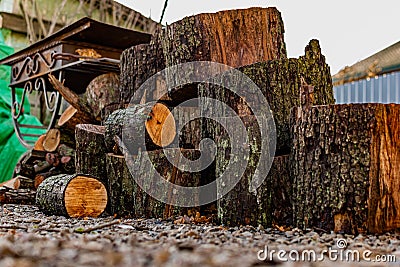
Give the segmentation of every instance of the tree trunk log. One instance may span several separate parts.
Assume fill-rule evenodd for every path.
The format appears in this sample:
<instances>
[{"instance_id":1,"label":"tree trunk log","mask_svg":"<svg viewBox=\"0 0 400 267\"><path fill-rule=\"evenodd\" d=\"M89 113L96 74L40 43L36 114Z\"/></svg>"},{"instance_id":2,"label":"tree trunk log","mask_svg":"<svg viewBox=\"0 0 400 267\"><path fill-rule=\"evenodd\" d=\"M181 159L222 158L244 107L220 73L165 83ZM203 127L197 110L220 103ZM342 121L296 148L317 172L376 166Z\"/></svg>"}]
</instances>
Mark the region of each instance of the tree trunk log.
<instances>
[{"instance_id":1,"label":"tree trunk log","mask_svg":"<svg viewBox=\"0 0 400 267\"><path fill-rule=\"evenodd\" d=\"M43 212L50 215L59 215L69 217L97 217L102 214L106 207L107 203L107 191L102 182L93 177L79 174L69 175L63 174L51 177L43 181L39 186L37 190L36 203Z\"/></svg>"},{"instance_id":2,"label":"tree trunk log","mask_svg":"<svg viewBox=\"0 0 400 267\"><path fill-rule=\"evenodd\" d=\"M81 124L88 124L95 123L95 121L92 117L88 117L86 113L78 110L72 106L69 106L62 114L59 119L57 125L59 130L64 133L69 135L70 136L75 136L75 129L76 125Z\"/></svg>"},{"instance_id":3,"label":"tree trunk log","mask_svg":"<svg viewBox=\"0 0 400 267\"><path fill-rule=\"evenodd\" d=\"M180 148L191 149L199 149L202 135L202 118L200 118L200 112L199 107L190 107L180 106L174 108L171 112L173 115L178 133L178 140L179 144L178 144ZM181 127L180 132L178 127ZM192 120L191 118L197 118Z\"/></svg>"},{"instance_id":4,"label":"tree trunk log","mask_svg":"<svg viewBox=\"0 0 400 267\"><path fill-rule=\"evenodd\" d=\"M173 142L176 133L175 124L175 120L167 107L161 103L150 102L142 105L136 105L129 107L126 109L117 110L110 115L105 123L106 130L105 133L105 140L107 151L118 152L117 146L116 137L122 140L122 131L124 124L129 126L131 130L125 132L124 141L130 152L135 154L139 148L143 149L152 150L167 146ZM145 140L146 147L143 147L143 140Z\"/></svg>"},{"instance_id":5,"label":"tree trunk log","mask_svg":"<svg viewBox=\"0 0 400 267\"><path fill-rule=\"evenodd\" d=\"M256 226L260 224L266 227L271 227L272 223L282 225L290 225L292 216L291 193L291 181L288 166L288 155L265 159L264 155L271 155L272 151L268 151L270 145L268 141L263 148L260 124L267 125L267 120L257 121L256 116L243 116L239 118L246 131L242 132L233 118L229 117L223 118L217 118L220 122L207 123L207 132L217 145L215 160L214 178L217 178L218 214L219 222L229 226L235 226L248 224ZM258 188L253 188L251 183L258 179L264 179ZM241 148L248 147L248 153ZM235 151L235 146L239 148L239 152ZM228 174L228 169L233 167ZM230 133L233 139L229 138ZM230 191L229 188L234 185Z\"/></svg>"},{"instance_id":6,"label":"tree trunk log","mask_svg":"<svg viewBox=\"0 0 400 267\"><path fill-rule=\"evenodd\" d=\"M164 29L157 31L152 37L150 44L133 47L124 51L121 57L121 89L123 96L122 100L127 104L138 89L148 78L167 67L186 62L201 61L210 61L222 63L233 67L237 67L268 60L286 58L286 50L283 37L284 29L280 13L276 8L250 8L244 9L223 11L215 13L208 13L187 17L168 26ZM159 96L166 94L154 84L154 91L146 92L147 101L157 100ZM134 102L138 103L143 98L141 94Z\"/></svg>"},{"instance_id":7,"label":"tree trunk log","mask_svg":"<svg viewBox=\"0 0 400 267\"><path fill-rule=\"evenodd\" d=\"M88 104L89 104L93 112L93 116L95 117L97 121L103 121L105 118L104 114L104 110L107 106L115 104L120 102L119 79L119 75L115 73L107 73L97 77L91 81L86 89L85 96L86 94Z\"/></svg>"},{"instance_id":8,"label":"tree trunk log","mask_svg":"<svg viewBox=\"0 0 400 267\"><path fill-rule=\"evenodd\" d=\"M315 106L307 110L296 108L292 114L293 126L293 152L290 159L293 179L294 222L295 226L303 228L316 226L323 229L349 233L379 233L392 230L400 227L400 194L398 189L400 185L400 105L390 104L349 104L343 105Z\"/></svg>"},{"instance_id":9,"label":"tree trunk log","mask_svg":"<svg viewBox=\"0 0 400 267\"><path fill-rule=\"evenodd\" d=\"M191 209L171 206L163 203L155 199L146 193L136 182L129 171L127 164L123 156L111 154L107 154L107 168L108 186L110 194L110 204L111 212L119 216L128 217L167 218L177 215L187 215ZM184 172L177 170L171 166L162 150L151 151L143 152L127 163L134 164L130 167L138 171L134 174L140 176L140 179L144 181L145 188L151 188L155 186L155 175L158 171L163 178L168 177L172 183L182 186L199 186L200 174ZM186 157L193 160L199 156L199 150L181 150L182 154ZM169 199L176 197L167 190L163 191ZM144 160L145 156L145 152L153 165L149 166L147 161ZM178 155L180 149L168 149ZM198 208L193 208L193 210L198 210Z\"/></svg>"},{"instance_id":10,"label":"tree trunk log","mask_svg":"<svg viewBox=\"0 0 400 267\"><path fill-rule=\"evenodd\" d=\"M96 177L105 183L106 181L107 174L106 169L106 159L105 136L105 127L96 125L88 124L80 124L76 126L76 172L90 175Z\"/></svg>"},{"instance_id":11,"label":"tree trunk log","mask_svg":"<svg viewBox=\"0 0 400 267\"><path fill-rule=\"evenodd\" d=\"M289 123L290 111L292 108L300 105L300 96L301 78L303 77L307 83L314 86L314 105L333 104L334 100L330 71L329 67L325 62L325 58L321 53L318 41L312 40L305 50L305 55L297 59L282 59L265 62L261 62L239 68L239 70L249 77L258 87L266 99L273 114L275 120L277 139L277 155L282 155L289 154L290 150L290 138ZM251 98L245 86L237 88L237 97L230 91L210 83L199 84L199 97L206 97L219 100L233 109L239 116L252 115L250 108L266 108L263 104L261 106L258 98ZM210 110L217 116L228 116L223 105L219 106L206 99L200 106L205 111ZM224 82L225 76L221 75L218 79ZM238 84L243 81L239 78ZM246 95L246 99L240 97Z\"/></svg>"}]
</instances>

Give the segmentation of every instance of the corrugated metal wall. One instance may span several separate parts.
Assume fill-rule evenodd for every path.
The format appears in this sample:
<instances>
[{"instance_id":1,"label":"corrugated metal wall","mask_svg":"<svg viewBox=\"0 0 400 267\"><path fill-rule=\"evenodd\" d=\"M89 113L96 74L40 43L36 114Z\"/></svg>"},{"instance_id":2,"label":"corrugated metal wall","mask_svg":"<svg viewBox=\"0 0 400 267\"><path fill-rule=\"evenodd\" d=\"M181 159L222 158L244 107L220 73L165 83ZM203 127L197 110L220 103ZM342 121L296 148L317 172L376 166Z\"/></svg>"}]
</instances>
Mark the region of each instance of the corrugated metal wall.
<instances>
[{"instance_id":1,"label":"corrugated metal wall","mask_svg":"<svg viewBox=\"0 0 400 267\"><path fill-rule=\"evenodd\" d=\"M395 73L386 74L372 78L357 81L338 86L334 86L334 94L337 104L350 103L400 103L400 72L393 72Z\"/></svg>"}]
</instances>

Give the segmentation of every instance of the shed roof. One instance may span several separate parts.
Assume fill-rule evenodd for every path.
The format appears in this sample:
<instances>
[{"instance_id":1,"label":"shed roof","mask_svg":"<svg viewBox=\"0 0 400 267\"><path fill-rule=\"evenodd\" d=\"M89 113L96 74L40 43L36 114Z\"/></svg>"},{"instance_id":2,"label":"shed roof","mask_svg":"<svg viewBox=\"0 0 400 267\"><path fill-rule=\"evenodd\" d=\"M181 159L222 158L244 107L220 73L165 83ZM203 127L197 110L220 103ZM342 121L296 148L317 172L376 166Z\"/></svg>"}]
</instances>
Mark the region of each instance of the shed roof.
<instances>
[{"instance_id":1,"label":"shed roof","mask_svg":"<svg viewBox=\"0 0 400 267\"><path fill-rule=\"evenodd\" d=\"M380 51L365 59L358 62L351 66L347 66L341 70L333 76L333 84L338 85L371 77L400 70L400 41Z\"/></svg>"}]
</instances>

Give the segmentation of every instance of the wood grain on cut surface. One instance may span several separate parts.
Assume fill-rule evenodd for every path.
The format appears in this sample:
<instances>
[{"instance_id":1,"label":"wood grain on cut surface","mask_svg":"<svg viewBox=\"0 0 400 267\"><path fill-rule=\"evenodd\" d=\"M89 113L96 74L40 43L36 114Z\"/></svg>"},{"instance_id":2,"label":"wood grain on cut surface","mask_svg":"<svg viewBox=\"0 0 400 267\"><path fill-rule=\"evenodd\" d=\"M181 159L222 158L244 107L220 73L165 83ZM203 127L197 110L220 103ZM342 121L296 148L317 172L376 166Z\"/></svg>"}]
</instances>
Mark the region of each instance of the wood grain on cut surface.
<instances>
[{"instance_id":1,"label":"wood grain on cut surface","mask_svg":"<svg viewBox=\"0 0 400 267\"><path fill-rule=\"evenodd\" d=\"M102 183L97 180L92 178L78 176L70 181L68 185L65 190L65 196L64 201L67 212L70 217L97 217L105 210L107 203L107 191L105 187Z\"/></svg>"}]
</instances>

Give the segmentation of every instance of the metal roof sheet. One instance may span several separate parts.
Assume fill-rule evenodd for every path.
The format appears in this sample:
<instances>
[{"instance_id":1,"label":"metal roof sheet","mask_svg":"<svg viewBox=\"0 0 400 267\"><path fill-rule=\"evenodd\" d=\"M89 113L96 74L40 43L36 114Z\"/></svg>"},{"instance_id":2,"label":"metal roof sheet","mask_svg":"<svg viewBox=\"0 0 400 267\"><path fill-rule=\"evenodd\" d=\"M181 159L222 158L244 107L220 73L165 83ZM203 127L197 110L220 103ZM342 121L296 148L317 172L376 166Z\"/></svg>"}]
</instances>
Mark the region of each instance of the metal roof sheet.
<instances>
[{"instance_id":1,"label":"metal roof sheet","mask_svg":"<svg viewBox=\"0 0 400 267\"><path fill-rule=\"evenodd\" d=\"M347 66L341 70L333 76L333 81L334 85L338 85L375 76L395 71L400 70L400 41L392 45L363 60L358 62L351 66Z\"/></svg>"}]
</instances>

